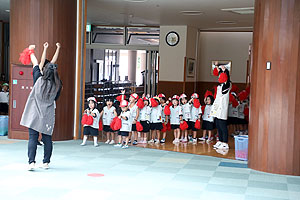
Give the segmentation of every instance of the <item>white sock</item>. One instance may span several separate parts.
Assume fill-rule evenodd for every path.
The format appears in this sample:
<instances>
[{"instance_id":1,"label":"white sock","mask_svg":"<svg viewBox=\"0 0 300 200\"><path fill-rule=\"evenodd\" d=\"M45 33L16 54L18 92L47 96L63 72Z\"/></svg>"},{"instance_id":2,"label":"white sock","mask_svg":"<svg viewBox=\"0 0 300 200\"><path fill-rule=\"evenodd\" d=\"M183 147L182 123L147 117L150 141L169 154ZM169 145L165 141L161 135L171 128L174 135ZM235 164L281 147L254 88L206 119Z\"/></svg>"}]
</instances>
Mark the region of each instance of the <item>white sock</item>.
<instances>
[{"instance_id":1,"label":"white sock","mask_svg":"<svg viewBox=\"0 0 300 200\"><path fill-rule=\"evenodd\" d=\"M89 138L85 135L83 139L83 140L82 144L86 144L87 138Z\"/></svg>"},{"instance_id":2,"label":"white sock","mask_svg":"<svg viewBox=\"0 0 300 200\"><path fill-rule=\"evenodd\" d=\"M94 137L94 145L97 145L97 137L94 136L93 139Z\"/></svg>"}]
</instances>

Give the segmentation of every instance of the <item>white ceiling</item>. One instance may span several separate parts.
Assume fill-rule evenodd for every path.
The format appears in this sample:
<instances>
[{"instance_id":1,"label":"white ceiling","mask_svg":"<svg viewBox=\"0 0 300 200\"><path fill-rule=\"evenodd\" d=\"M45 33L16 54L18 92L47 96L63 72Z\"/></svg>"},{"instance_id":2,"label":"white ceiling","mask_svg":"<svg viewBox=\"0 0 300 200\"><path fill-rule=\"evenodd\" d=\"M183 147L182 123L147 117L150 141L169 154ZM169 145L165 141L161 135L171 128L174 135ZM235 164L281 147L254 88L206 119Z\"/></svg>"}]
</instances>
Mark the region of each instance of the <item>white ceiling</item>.
<instances>
[{"instance_id":1,"label":"white ceiling","mask_svg":"<svg viewBox=\"0 0 300 200\"><path fill-rule=\"evenodd\" d=\"M240 30L247 31L252 29L254 18L253 14L242 15L229 12L221 11L221 9L230 8L254 7L254 0L148 0L145 2L127 2L131 0L87 0L87 20L89 24L126 25L136 24L155 25L155 26L162 25L188 25L197 27L203 30L207 29L212 30ZM184 11L194 11L197 10L204 12L204 14L196 16L185 16L179 12ZM235 21L237 24L227 25L218 24L217 21Z\"/></svg>"}]
</instances>

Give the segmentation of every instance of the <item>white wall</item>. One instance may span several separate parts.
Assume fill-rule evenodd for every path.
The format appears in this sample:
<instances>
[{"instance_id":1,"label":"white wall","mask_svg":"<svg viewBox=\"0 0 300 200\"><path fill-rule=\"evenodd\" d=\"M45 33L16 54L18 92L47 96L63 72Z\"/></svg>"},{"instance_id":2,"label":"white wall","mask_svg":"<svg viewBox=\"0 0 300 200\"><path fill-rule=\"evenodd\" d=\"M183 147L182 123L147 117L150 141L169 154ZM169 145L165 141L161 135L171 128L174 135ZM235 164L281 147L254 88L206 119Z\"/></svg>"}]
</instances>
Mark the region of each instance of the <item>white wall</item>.
<instances>
[{"instance_id":1,"label":"white wall","mask_svg":"<svg viewBox=\"0 0 300 200\"><path fill-rule=\"evenodd\" d=\"M162 81L184 81L184 59L186 55L186 46L187 30L187 26L161 26L160 29L160 38L159 53L160 59L159 76L159 80ZM178 44L174 47L168 46L165 40L167 33L171 31L175 31L179 34L180 40Z\"/></svg>"},{"instance_id":2,"label":"white wall","mask_svg":"<svg viewBox=\"0 0 300 200\"><path fill-rule=\"evenodd\" d=\"M198 81L209 82L213 82L217 81L217 78L211 75L211 60L231 60L232 62L231 81L238 83L246 83L246 74L247 68L248 50L249 46L252 42L252 32L201 32L200 37L200 45L199 60L200 66L198 69Z\"/></svg>"}]
</instances>

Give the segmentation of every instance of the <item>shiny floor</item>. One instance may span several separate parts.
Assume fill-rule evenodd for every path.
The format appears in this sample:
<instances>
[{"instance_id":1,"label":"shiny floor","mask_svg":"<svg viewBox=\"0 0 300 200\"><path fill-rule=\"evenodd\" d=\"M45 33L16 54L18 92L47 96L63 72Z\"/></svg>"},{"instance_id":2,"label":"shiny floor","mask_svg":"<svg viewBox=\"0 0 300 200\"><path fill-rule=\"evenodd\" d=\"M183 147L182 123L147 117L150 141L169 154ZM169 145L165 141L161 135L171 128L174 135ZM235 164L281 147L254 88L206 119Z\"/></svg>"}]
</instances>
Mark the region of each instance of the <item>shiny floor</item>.
<instances>
[{"instance_id":1,"label":"shiny floor","mask_svg":"<svg viewBox=\"0 0 300 200\"><path fill-rule=\"evenodd\" d=\"M288 200L299 200L300 194L300 177L278 175L259 172L247 168L247 162L207 156L131 146L127 149L123 149L101 143L99 147L94 147L91 140L84 146L80 146L81 140L54 142L54 149L49 171L38 168L33 172L27 171L27 141L9 140L5 137L0 137L0 200L63 200L92 199L111 200L118 199L169 200L211 200ZM41 162L43 155L43 148L39 146L37 156L37 163Z\"/></svg>"}]
</instances>

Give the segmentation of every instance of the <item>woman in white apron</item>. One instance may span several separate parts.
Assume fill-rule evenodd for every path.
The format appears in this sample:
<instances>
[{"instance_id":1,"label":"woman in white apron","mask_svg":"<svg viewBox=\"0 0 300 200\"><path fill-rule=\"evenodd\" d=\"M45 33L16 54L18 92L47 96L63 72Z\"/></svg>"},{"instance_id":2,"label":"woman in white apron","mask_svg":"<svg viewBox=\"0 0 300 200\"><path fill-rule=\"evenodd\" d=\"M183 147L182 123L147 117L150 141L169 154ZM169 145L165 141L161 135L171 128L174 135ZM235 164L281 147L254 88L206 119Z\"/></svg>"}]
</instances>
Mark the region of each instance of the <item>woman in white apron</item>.
<instances>
[{"instance_id":1,"label":"woman in white apron","mask_svg":"<svg viewBox=\"0 0 300 200\"><path fill-rule=\"evenodd\" d=\"M52 60L47 62L46 59L46 53L48 46L47 41L44 45L44 48L40 64L39 65L37 59L34 54L35 53L31 53L30 58L33 65L33 79L34 85L32 90L28 97L21 120L20 124L28 128L29 130L28 154L29 160L29 166L28 170L30 171L34 170L35 166L35 160L38 138L40 132L42 135L42 140L44 144L44 156L43 163L41 167L45 169L49 168L50 159L52 154L52 135L54 127L55 119L55 102L58 98L62 87L62 83L59 77L57 69L57 65L55 63L58 57L60 47L60 43L56 43L57 49ZM29 49L34 50L35 46L30 44Z\"/></svg>"}]
</instances>

